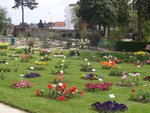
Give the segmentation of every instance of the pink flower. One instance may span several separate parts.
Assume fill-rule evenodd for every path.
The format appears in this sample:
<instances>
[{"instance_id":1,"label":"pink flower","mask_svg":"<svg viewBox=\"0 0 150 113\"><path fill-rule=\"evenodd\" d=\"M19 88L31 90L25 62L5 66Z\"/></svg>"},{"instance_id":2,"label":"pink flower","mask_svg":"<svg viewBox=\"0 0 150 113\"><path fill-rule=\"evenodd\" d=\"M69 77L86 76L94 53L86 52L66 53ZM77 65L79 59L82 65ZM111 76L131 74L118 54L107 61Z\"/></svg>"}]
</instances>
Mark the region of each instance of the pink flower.
<instances>
[{"instance_id":1,"label":"pink flower","mask_svg":"<svg viewBox=\"0 0 150 113\"><path fill-rule=\"evenodd\" d=\"M127 75L123 75L122 78L122 79L126 80L124 79L127 79Z\"/></svg>"}]
</instances>

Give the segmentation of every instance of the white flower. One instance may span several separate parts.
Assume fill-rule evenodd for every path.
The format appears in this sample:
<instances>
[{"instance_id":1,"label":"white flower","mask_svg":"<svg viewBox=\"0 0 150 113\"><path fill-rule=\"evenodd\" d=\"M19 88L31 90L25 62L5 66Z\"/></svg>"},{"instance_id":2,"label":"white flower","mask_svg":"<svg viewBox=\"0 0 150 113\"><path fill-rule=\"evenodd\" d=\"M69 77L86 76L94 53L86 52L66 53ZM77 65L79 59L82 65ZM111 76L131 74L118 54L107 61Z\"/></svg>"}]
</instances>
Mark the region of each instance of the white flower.
<instances>
[{"instance_id":1,"label":"white flower","mask_svg":"<svg viewBox=\"0 0 150 113\"><path fill-rule=\"evenodd\" d=\"M65 60L62 60L62 62L65 62Z\"/></svg>"},{"instance_id":2,"label":"white flower","mask_svg":"<svg viewBox=\"0 0 150 113\"><path fill-rule=\"evenodd\" d=\"M65 55L64 58L65 59L66 59Z\"/></svg>"},{"instance_id":3,"label":"white flower","mask_svg":"<svg viewBox=\"0 0 150 113\"><path fill-rule=\"evenodd\" d=\"M103 81L103 79L101 78L97 79L100 81Z\"/></svg>"},{"instance_id":4,"label":"white flower","mask_svg":"<svg viewBox=\"0 0 150 113\"><path fill-rule=\"evenodd\" d=\"M86 61L89 59L85 58L85 62Z\"/></svg>"},{"instance_id":5,"label":"white flower","mask_svg":"<svg viewBox=\"0 0 150 113\"><path fill-rule=\"evenodd\" d=\"M109 94L109 98L115 98L115 95L113 94Z\"/></svg>"},{"instance_id":6,"label":"white flower","mask_svg":"<svg viewBox=\"0 0 150 113\"><path fill-rule=\"evenodd\" d=\"M38 62L39 61L35 61L36 65Z\"/></svg>"},{"instance_id":7,"label":"white flower","mask_svg":"<svg viewBox=\"0 0 150 113\"><path fill-rule=\"evenodd\" d=\"M93 69L91 70L94 72L97 70Z\"/></svg>"},{"instance_id":8,"label":"white flower","mask_svg":"<svg viewBox=\"0 0 150 113\"><path fill-rule=\"evenodd\" d=\"M18 75L21 77L24 77L24 75L22 74Z\"/></svg>"},{"instance_id":9,"label":"white flower","mask_svg":"<svg viewBox=\"0 0 150 113\"><path fill-rule=\"evenodd\" d=\"M54 84L52 84L52 87L56 88L56 85Z\"/></svg>"},{"instance_id":10,"label":"white flower","mask_svg":"<svg viewBox=\"0 0 150 113\"><path fill-rule=\"evenodd\" d=\"M15 58L15 60L18 60L18 58Z\"/></svg>"},{"instance_id":11,"label":"white flower","mask_svg":"<svg viewBox=\"0 0 150 113\"><path fill-rule=\"evenodd\" d=\"M63 70L60 70L60 73L63 73Z\"/></svg>"},{"instance_id":12,"label":"white flower","mask_svg":"<svg viewBox=\"0 0 150 113\"><path fill-rule=\"evenodd\" d=\"M86 64L89 66L92 64L88 63Z\"/></svg>"},{"instance_id":13,"label":"white flower","mask_svg":"<svg viewBox=\"0 0 150 113\"><path fill-rule=\"evenodd\" d=\"M94 56L93 56L94 58L96 57Z\"/></svg>"},{"instance_id":14,"label":"white flower","mask_svg":"<svg viewBox=\"0 0 150 113\"><path fill-rule=\"evenodd\" d=\"M31 70L34 70L34 67L30 67Z\"/></svg>"},{"instance_id":15,"label":"white flower","mask_svg":"<svg viewBox=\"0 0 150 113\"><path fill-rule=\"evenodd\" d=\"M45 58L41 57L42 60Z\"/></svg>"},{"instance_id":16,"label":"white flower","mask_svg":"<svg viewBox=\"0 0 150 113\"><path fill-rule=\"evenodd\" d=\"M63 86L63 84L62 83L58 83L59 86Z\"/></svg>"},{"instance_id":17,"label":"white flower","mask_svg":"<svg viewBox=\"0 0 150 113\"><path fill-rule=\"evenodd\" d=\"M8 63L9 62L5 62L6 66Z\"/></svg>"}]
</instances>

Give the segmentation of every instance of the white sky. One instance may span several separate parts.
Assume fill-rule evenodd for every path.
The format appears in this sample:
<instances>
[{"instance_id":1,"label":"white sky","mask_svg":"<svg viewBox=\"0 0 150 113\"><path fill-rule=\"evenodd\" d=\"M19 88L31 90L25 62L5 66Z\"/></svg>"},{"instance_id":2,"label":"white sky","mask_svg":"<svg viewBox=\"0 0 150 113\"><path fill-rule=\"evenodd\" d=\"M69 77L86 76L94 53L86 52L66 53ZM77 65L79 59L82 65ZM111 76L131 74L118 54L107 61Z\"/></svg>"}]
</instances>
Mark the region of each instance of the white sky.
<instances>
[{"instance_id":1,"label":"white sky","mask_svg":"<svg viewBox=\"0 0 150 113\"><path fill-rule=\"evenodd\" d=\"M27 8L25 8L25 22L30 23L38 23L40 19L44 22L44 21L47 22L51 22L52 19L53 22L60 21L64 21L65 19L65 13L64 11L67 6L69 6L69 4L75 3L79 0L36 0L39 4L38 3L38 8L33 9L35 10L30 10ZM21 8L17 9L12 9L12 8L14 5L14 0L0 0L0 6L6 9L8 13L8 17L11 17L13 25L14 24L18 24L20 23L22 19L20 18L22 17L21 12Z\"/></svg>"}]
</instances>

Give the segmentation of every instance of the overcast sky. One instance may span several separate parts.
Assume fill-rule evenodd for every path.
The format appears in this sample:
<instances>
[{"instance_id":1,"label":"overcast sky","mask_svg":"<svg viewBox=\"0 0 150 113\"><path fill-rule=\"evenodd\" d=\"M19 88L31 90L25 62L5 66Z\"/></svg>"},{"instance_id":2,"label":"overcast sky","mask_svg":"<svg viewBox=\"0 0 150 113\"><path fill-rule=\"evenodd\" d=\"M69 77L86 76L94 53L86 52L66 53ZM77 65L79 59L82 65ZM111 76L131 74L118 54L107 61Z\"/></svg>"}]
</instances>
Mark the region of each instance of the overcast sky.
<instances>
[{"instance_id":1,"label":"overcast sky","mask_svg":"<svg viewBox=\"0 0 150 113\"><path fill-rule=\"evenodd\" d=\"M66 7L70 4L76 3L79 0L36 0L39 4L38 3L38 8L34 9L35 10L30 10L27 8L25 8L25 22L30 23L38 23L40 19L44 22L44 21L47 22L54 21L52 22L60 21L64 21L65 19L65 13L64 11ZM0 0L0 6L6 9L8 13L8 16L11 17L13 25L14 24L18 24L20 23L22 19L21 18L21 8L17 9L12 9L12 6L14 6L14 0Z\"/></svg>"}]
</instances>

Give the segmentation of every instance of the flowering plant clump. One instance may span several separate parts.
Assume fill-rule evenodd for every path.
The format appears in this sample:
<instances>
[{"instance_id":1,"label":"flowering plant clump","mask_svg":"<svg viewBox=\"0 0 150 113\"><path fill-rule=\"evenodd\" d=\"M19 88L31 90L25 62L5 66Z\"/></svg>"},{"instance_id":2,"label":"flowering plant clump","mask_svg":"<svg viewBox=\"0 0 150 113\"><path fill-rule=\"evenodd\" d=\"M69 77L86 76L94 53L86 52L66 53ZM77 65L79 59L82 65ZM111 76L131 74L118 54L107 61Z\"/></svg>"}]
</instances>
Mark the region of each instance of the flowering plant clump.
<instances>
[{"instance_id":1,"label":"flowering plant clump","mask_svg":"<svg viewBox=\"0 0 150 113\"><path fill-rule=\"evenodd\" d=\"M107 101L103 103L97 102L94 103L90 106L99 112L100 113L111 113L120 112L124 112L128 109L126 105L121 103L121 104L118 103L114 101Z\"/></svg>"},{"instance_id":2,"label":"flowering plant clump","mask_svg":"<svg viewBox=\"0 0 150 113\"><path fill-rule=\"evenodd\" d=\"M103 91L111 89L110 88L113 84L110 82L106 82L102 83L95 83L97 84L90 83L86 83L85 86L86 90L95 92L96 91Z\"/></svg>"},{"instance_id":3,"label":"flowering plant clump","mask_svg":"<svg viewBox=\"0 0 150 113\"><path fill-rule=\"evenodd\" d=\"M0 45L0 49L7 49L9 45L8 43L1 43Z\"/></svg>"},{"instance_id":4,"label":"flowering plant clump","mask_svg":"<svg viewBox=\"0 0 150 113\"><path fill-rule=\"evenodd\" d=\"M39 77L41 75L37 73L30 73L25 75L26 78L30 78Z\"/></svg>"},{"instance_id":5,"label":"flowering plant clump","mask_svg":"<svg viewBox=\"0 0 150 113\"><path fill-rule=\"evenodd\" d=\"M8 55L6 50L0 50L0 56L7 56Z\"/></svg>"},{"instance_id":6,"label":"flowering plant clump","mask_svg":"<svg viewBox=\"0 0 150 113\"><path fill-rule=\"evenodd\" d=\"M109 74L111 76L122 76L122 73L124 71L120 68L112 68Z\"/></svg>"},{"instance_id":7,"label":"flowering plant clump","mask_svg":"<svg viewBox=\"0 0 150 113\"><path fill-rule=\"evenodd\" d=\"M65 72L66 69L69 68L70 62L65 60L65 59L62 60L57 62L57 63L54 67L52 71L53 75L54 74L62 72L60 71Z\"/></svg>"},{"instance_id":8,"label":"flowering plant clump","mask_svg":"<svg viewBox=\"0 0 150 113\"><path fill-rule=\"evenodd\" d=\"M89 72L95 72L96 71L95 68L92 67L91 63L88 63L84 65L82 63L81 68L80 70L82 71Z\"/></svg>"},{"instance_id":9,"label":"flowering plant clump","mask_svg":"<svg viewBox=\"0 0 150 113\"><path fill-rule=\"evenodd\" d=\"M28 62L30 58L29 56L31 55L28 54L24 54L22 57L21 61L24 62Z\"/></svg>"},{"instance_id":10,"label":"flowering plant clump","mask_svg":"<svg viewBox=\"0 0 150 113\"><path fill-rule=\"evenodd\" d=\"M140 67L144 65L144 63L139 61L138 59L138 61L133 63L136 67Z\"/></svg>"},{"instance_id":11,"label":"flowering plant clump","mask_svg":"<svg viewBox=\"0 0 150 113\"><path fill-rule=\"evenodd\" d=\"M77 48L72 48L69 54L71 56L80 56L80 54Z\"/></svg>"},{"instance_id":12,"label":"flowering plant clump","mask_svg":"<svg viewBox=\"0 0 150 113\"><path fill-rule=\"evenodd\" d=\"M49 63L42 61L40 62L36 61L35 63L38 65L47 65Z\"/></svg>"},{"instance_id":13,"label":"flowering plant clump","mask_svg":"<svg viewBox=\"0 0 150 113\"><path fill-rule=\"evenodd\" d=\"M50 61L51 59L46 55L42 57L41 56L41 61Z\"/></svg>"},{"instance_id":14,"label":"flowering plant clump","mask_svg":"<svg viewBox=\"0 0 150 113\"><path fill-rule=\"evenodd\" d=\"M28 88L33 86L34 85L30 82L26 80L22 80L18 82L14 82L12 85L13 88Z\"/></svg>"},{"instance_id":15,"label":"flowering plant clump","mask_svg":"<svg viewBox=\"0 0 150 113\"><path fill-rule=\"evenodd\" d=\"M122 73L122 77L121 82L120 80L118 84L121 86L136 86L140 83L139 82L140 73L135 73L137 72L133 73L129 73L127 74L124 70Z\"/></svg>"},{"instance_id":16,"label":"flowering plant clump","mask_svg":"<svg viewBox=\"0 0 150 113\"><path fill-rule=\"evenodd\" d=\"M117 64L123 62L123 60L117 58L117 57L110 55L106 55L102 57L105 59L103 60L111 61L115 62Z\"/></svg>"},{"instance_id":17,"label":"flowering plant clump","mask_svg":"<svg viewBox=\"0 0 150 113\"><path fill-rule=\"evenodd\" d=\"M150 81L150 76L147 76L143 78L143 80L148 81Z\"/></svg>"},{"instance_id":18,"label":"flowering plant clump","mask_svg":"<svg viewBox=\"0 0 150 113\"><path fill-rule=\"evenodd\" d=\"M49 50L45 49L40 51L40 56L43 56L51 54L51 52Z\"/></svg>"},{"instance_id":19,"label":"flowering plant clump","mask_svg":"<svg viewBox=\"0 0 150 113\"><path fill-rule=\"evenodd\" d=\"M107 69L116 68L117 66L116 62L112 61L103 61L105 62L100 62L102 66L103 69Z\"/></svg>"},{"instance_id":20,"label":"flowering plant clump","mask_svg":"<svg viewBox=\"0 0 150 113\"><path fill-rule=\"evenodd\" d=\"M146 60L146 64L150 65L150 60Z\"/></svg>"},{"instance_id":21,"label":"flowering plant clump","mask_svg":"<svg viewBox=\"0 0 150 113\"><path fill-rule=\"evenodd\" d=\"M101 76L99 76L95 74L89 73L91 74L82 74L81 79L90 80L98 80L104 78Z\"/></svg>"},{"instance_id":22,"label":"flowering plant clump","mask_svg":"<svg viewBox=\"0 0 150 113\"><path fill-rule=\"evenodd\" d=\"M148 59L149 57L149 53L148 52L140 51L139 52L135 52L134 55L135 59L140 61L144 61Z\"/></svg>"},{"instance_id":23,"label":"flowering plant clump","mask_svg":"<svg viewBox=\"0 0 150 113\"><path fill-rule=\"evenodd\" d=\"M132 93L130 97L131 100L140 102L149 103L150 103L150 91L143 91L141 90L137 91L134 89L132 89Z\"/></svg>"},{"instance_id":24,"label":"flowering plant clump","mask_svg":"<svg viewBox=\"0 0 150 113\"><path fill-rule=\"evenodd\" d=\"M51 99L55 99L60 101L64 101L70 99L68 98L72 98L78 95L84 95L84 91L80 90L82 91L78 91L76 87L74 86L70 87L72 88L67 89L67 87L66 83L57 83L59 84L54 85L56 84L50 84L46 85L48 86L48 92L46 92L42 89L43 90L39 90L37 89L36 91L36 95L39 96L43 97L47 97Z\"/></svg>"},{"instance_id":25,"label":"flowering plant clump","mask_svg":"<svg viewBox=\"0 0 150 113\"><path fill-rule=\"evenodd\" d=\"M56 58L64 58L65 56L62 52L58 52L54 54L53 57Z\"/></svg>"}]
</instances>

